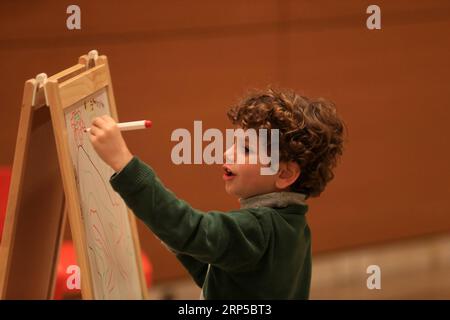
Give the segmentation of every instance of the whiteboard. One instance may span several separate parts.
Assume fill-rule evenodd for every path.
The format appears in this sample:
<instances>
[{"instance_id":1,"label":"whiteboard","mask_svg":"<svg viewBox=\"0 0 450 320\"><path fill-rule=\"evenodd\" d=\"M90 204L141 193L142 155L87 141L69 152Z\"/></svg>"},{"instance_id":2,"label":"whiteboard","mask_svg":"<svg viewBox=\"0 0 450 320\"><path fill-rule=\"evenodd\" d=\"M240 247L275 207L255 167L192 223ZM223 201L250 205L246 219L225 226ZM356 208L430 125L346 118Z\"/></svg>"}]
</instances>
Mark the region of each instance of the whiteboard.
<instances>
[{"instance_id":1,"label":"whiteboard","mask_svg":"<svg viewBox=\"0 0 450 320\"><path fill-rule=\"evenodd\" d=\"M100 159L91 145L88 134L84 132L85 128L90 127L92 120L96 117L110 113L107 92L105 88L98 91L66 109L64 114L69 147L79 195L83 223L85 230L88 255L92 278L95 299L142 299L135 249L126 205L119 195L112 189L109 180L114 171Z\"/></svg>"}]
</instances>

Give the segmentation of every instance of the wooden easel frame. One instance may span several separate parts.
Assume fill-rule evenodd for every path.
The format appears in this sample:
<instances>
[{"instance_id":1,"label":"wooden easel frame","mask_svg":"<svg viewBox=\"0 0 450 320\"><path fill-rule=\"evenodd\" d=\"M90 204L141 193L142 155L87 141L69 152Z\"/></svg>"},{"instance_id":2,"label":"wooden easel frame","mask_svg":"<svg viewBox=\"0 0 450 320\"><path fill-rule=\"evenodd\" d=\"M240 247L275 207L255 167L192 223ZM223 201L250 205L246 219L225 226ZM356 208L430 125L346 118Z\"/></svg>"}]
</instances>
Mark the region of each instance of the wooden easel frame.
<instances>
[{"instance_id":1,"label":"wooden easel frame","mask_svg":"<svg viewBox=\"0 0 450 320\"><path fill-rule=\"evenodd\" d=\"M93 282L86 247L86 236L84 230L75 177L71 162L64 117L64 109L81 100L93 92L106 88L112 117L117 121L117 114L107 57L97 55L96 51L91 51L90 56L84 55L80 57L78 64L48 78L40 77L26 81L25 85L17 140L3 237L0 247L0 299L51 299L53 295L60 247L64 233L65 222L68 215L77 257L77 261L81 271L81 289L83 299L94 299ZM128 214L138 269L142 299L147 299L147 290L141 260L141 253L135 216L128 209ZM46 184L50 187L49 194L42 200L42 191ZM89 88L89 94L85 92L84 88Z\"/></svg>"}]
</instances>

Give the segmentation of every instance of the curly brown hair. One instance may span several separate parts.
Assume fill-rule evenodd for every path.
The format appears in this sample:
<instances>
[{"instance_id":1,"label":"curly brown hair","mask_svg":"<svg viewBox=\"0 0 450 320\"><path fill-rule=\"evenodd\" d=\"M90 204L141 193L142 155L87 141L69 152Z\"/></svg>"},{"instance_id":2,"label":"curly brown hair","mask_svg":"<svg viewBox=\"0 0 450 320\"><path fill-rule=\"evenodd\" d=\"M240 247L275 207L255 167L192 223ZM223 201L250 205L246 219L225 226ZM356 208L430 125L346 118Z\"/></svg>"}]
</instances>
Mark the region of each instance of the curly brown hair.
<instances>
[{"instance_id":1,"label":"curly brown hair","mask_svg":"<svg viewBox=\"0 0 450 320\"><path fill-rule=\"evenodd\" d=\"M246 96L236 105L231 107L227 114L232 123L244 129L254 128L279 129L279 153L280 161L296 161L302 170L299 177L291 186L290 191L302 193L310 197L319 196L325 188L326 184L334 178L333 170L336 166L339 156L343 154L344 135L345 125L338 115L334 103L321 98L311 99L297 94L291 90L269 88L265 90L253 91Z\"/></svg>"}]
</instances>

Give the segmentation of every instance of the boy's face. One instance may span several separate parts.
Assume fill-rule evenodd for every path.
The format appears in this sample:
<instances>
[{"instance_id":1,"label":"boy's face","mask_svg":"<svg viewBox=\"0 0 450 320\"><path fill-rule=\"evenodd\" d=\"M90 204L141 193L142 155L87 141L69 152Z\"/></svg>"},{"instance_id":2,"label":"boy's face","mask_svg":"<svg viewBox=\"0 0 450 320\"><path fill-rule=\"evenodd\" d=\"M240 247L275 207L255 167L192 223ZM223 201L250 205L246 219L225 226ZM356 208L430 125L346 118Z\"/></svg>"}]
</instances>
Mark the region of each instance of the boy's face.
<instances>
[{"instance_id":1,"label":"boy's face","mask_svg":"<svg viewBox=\"0 0 450 320\"><path fill-rule=\"evenodd\" d=\"M272 192L279 191L275 184L277 178L277 174L271 175L261 175L261 167L268 167L271 165L263 165L260 163L259 154L257 155L257 164L250 164L249 158L251 153L257 152L257 145L249 145L248 141L245 142L245 163L241 164L237 163L237 153L240 152L235 139L234 144L229 149L225 151L224 155L225 159L234 159L231 164L227 164L225 160L223 178L225 182L225 189L228 194L241 198L247 198L258 195Z\"/></svg>"}]
</instances>

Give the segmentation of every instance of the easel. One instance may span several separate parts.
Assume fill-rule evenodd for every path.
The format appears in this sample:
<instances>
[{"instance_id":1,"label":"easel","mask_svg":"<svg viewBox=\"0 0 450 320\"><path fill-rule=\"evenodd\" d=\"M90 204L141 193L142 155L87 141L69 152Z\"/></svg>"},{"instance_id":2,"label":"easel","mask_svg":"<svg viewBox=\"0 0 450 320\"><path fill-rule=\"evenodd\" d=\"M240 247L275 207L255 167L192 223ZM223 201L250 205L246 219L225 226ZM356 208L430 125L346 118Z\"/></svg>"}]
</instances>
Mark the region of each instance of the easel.
<instances>
[{"instance_id":1,"label":"easel","mask_svg":"<svg viewBox=\"0 0 450 320\"><path fill-rule=\"evenodd\" d=\"M25 82L12 174L3 238L0 247L0 299L52 299L60 247L64 233L65 222L68 214L79 267L81 271L81 289L83 299L95 299L91 270L86 249L86 234L83 228L74 172L69 159L64 120L64 108L84 98L87 87L92 92L106 87L110 103L111 116L117 120L117 116L108 64L106 56L99 56L95 50L86 55L81 56L77 64L48 78L45 73ZM141 262L140 247L135 219L133 213L127 212L132 235L142 299L146 299L147 293Z\"/></svg>"}]
</instances>

